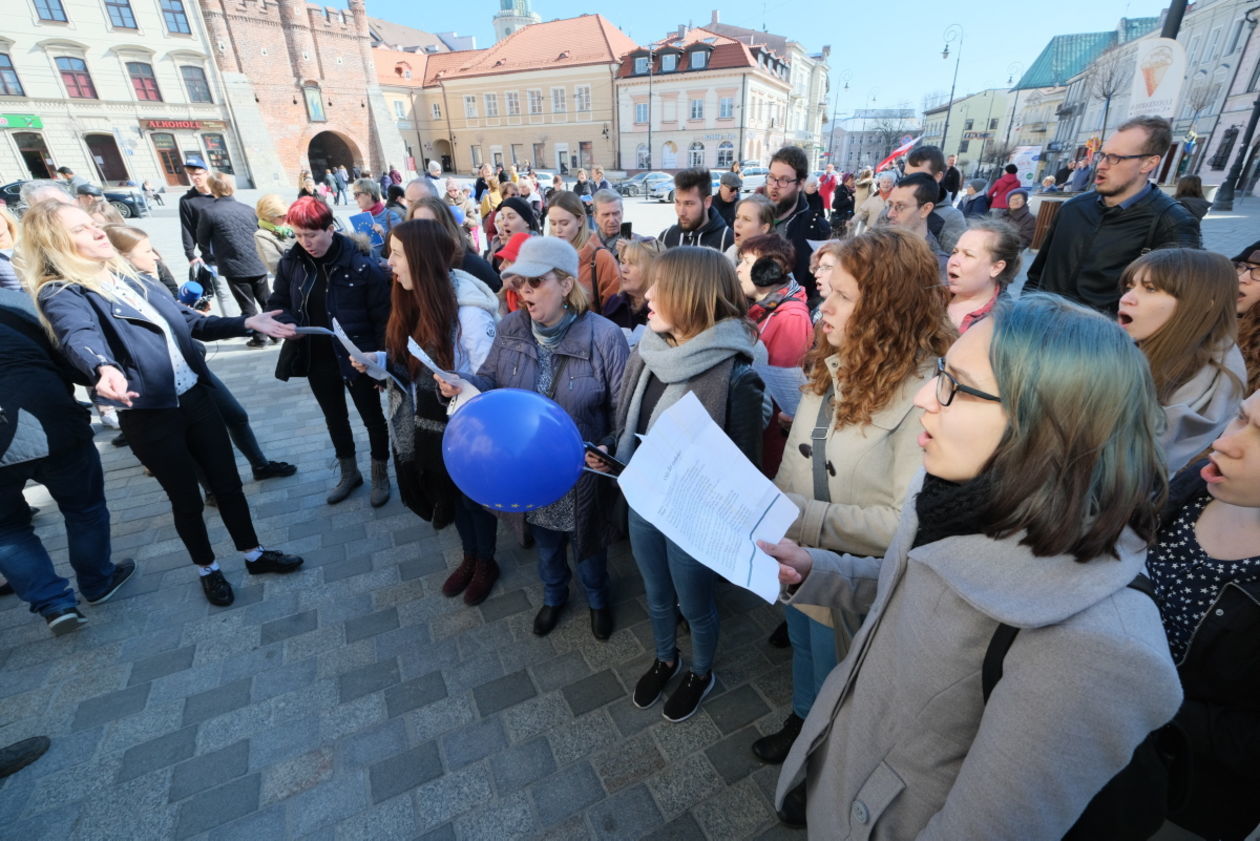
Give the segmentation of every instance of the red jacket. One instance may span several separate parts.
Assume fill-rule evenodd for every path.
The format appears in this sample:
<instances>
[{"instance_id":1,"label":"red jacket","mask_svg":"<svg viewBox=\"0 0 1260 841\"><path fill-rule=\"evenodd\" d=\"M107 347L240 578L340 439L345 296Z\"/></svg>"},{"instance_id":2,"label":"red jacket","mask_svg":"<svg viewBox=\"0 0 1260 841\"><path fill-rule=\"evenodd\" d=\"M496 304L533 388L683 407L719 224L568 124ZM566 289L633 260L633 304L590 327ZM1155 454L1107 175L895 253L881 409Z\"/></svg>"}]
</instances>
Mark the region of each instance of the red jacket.
<instances>
[{"instance_id":1,"label":"red jacket","mask_svg":"<svg viewBox=\"0 0 1260 841\"><path fill-rule=\"evenodd\" d=\"M1004 173L993 185L988 192L991 199L991 209L1008 209L1007 196L1011 191L1020 187L1020 181L1016 174Z\"/></svg>"},{"instance_id":2,"label":"red jacket","mask_svg":"<svg viewBox=\"0 0 1260 841\"><path fill-rule=\"evenodd\" d=\"M749 309L749 318L757 324L761 339L767 348L769 365L777 367L799 367L812 343L813 333L813 324L805 298L805 290L799 287L792 294L782 300L769 312L759 304L752 304Z\"/></svg>"},{"instance_id":3,"label":"red jacket","mask_svg":"<svg viewBox=\"0 0 1260 841\"><path fill-rule=\"evenodd\" d=\"M832 208L832 202L835 190L838 184L838 177L836 173L827 174L825 173L819 177L819 193L821 194L823 202L823 207L828 210Z\"/></svg>"}]
</instances>

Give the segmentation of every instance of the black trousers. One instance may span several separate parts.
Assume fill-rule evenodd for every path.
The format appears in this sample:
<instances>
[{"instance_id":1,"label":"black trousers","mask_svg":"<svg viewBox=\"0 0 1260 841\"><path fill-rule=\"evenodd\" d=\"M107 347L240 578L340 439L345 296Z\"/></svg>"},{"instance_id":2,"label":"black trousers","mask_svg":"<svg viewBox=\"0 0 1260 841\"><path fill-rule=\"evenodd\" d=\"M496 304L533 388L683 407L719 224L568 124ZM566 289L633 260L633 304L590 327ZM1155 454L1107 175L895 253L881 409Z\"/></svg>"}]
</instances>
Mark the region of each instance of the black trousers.
<instances>
[{"instance_id":1,"label":"black trousers","mask_svg":"<svg viewBox=\"0 0 1260 841\"><path fill-rule=\"evenodd\" d=\"M170 499L175 526L194 563L204 566L213 562L215 557L203 518L203 502L197 479L198 467L217 499L219 512L238 551L248 551L259 546L224 422L206 384L199 383L179 397L179 407L168 409L132 409L119 412L121 427L134 454L153 474Z\"/></svg>"},{"instance_id":2,"label":"black trousers","mask_svg":"<svg viewBox=\"0 0 1260 841\"><path fill-rule=\"evenodd\" d=\"M345 395L348 390L369 435L371 459L385 462L389 457L389 435L381 404L381 398L372 378L360 376L348 384L343 378L342 372L328 342L311 341L320 337L307 337L312 346L308 374L309 385L322 412L338 459L355 457L356 449L350 425Z\"/></svg>"},{"instance_id":3,"label":"black trousers","mask_svg":"<svg viewBox=\"0 0 1260 841\"><path fill-rule=\"evenodd\" d=\"M270 294L266 274L253 277L226 277L227 284L243 315L249 317L257 314L265 309L266 302Z\"/></svg>"}]
</instances>

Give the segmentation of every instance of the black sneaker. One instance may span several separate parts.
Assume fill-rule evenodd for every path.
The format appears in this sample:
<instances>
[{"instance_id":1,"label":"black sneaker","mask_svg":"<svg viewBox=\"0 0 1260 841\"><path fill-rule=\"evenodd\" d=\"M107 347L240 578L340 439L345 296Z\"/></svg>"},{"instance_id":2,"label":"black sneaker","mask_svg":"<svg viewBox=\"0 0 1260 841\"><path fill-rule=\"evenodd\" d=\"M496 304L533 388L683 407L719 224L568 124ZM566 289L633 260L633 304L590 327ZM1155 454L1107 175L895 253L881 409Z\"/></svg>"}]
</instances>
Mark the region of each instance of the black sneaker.
<instances>
[{"instance_id":1,"label":"black sneaker","mask_svg":"<svg viewBox=\"0 0 1260 841\"><path fill-rule=\"evenodd\" d=\"M15 590L11 583L7 582L7 581L0 585L0 596L11 595L15 594Z\"/></svg>"},{"instance_id":2,"label":"black sneaker","mask_svg":"<svg viewBox=\"0 0 1260 841\"><path fill-rule=\"evenodd\" d=\"M663 717L672 722L681 722L691 717L698 709L701 702L713 688L716 682L715 674L711 671L705 676L700 676L691 671L666 702L663 708Z\"/></svg>"},{"instance_id":3,"label":"black sneaker","mask_svg":"<svg viewBox=\"0 0 1260 841\"><path fill-rule=\"evenodd\" d=\"M227 581L220 570L214 570L208 574L199 576L203 591L208 601L212 604L218 606L230 606L234 601L234 594L231 586Z\"/></svg>"},{"instance_id":4,"label":"black sneaker","mask_svg":"<svg viewBox=\"0 0 1260 841\"><path fill-rule=\"evenodd\" d=\"M265 337L260 335L255 335L246 342L246 348L259 349L266 347L268 344Z\"/></svg>"},{"instance_id":5,"label":"black sneaker","mask_svg":"<svg viewBox=\"0 0 1260 841\"><path fill-rule=\"evenodd\" d=\"M264 550L258 559L252 562L246 560L245 565L248 572L254 575L266 573L277 573L284 574L293 572L300 568L304 562L303 558L293 555L288 555L278 550Z\"/></svg>"},{"instance_id":6,"label":"black sneaker","mask_svg":"<svg viewBox=\"0 0 1260 841\"><path fill-rule=\"evenodd\" d=\"M85 597L85 601L90 605L95 605L103 603L113 596L132 576L136 569L135 560L126 559L117 563L115 569L112 580L107 589L102 595L92 598Z\"/></svg>"},{"instance_id":7,"label":"black sneaker","mask_svg":"<svg viewBox=\"0 0 1260 841\"><path fill-rule=\"evenodd\" d=\"M296 473L297 469L295 465L283 462L273 461L269 461L262 465L253 468L253 478L256 480L264 480L270 478L291 476Z\"/></svg>"},{"instance_id":8,"label":"black sneaker","mask_svg":"<svg viewBox=\"0 0 1260 841\"><path fill-rule=\"evenodd\" d=\"M49 749L51 742L47 736L37 736L10 745L0 750L0 779L13 774L39 759Z\"/></svg>"},{"instance_id":9,"label":"black sneaker","mask_svg":"<svg viewBox=\"0 0 1260 841\"><path fill-rule=\"evenodd\" d=\"M45 615L45 620L53 634L59 636L70 633L78 629L87 622L87 618L74 606Z\"/></svg>"},{"instance_id":10,"label":"black sneaker","mask_svg":"<svg viewBox=\"0 0 1260 841\"><path fill-rule=\"evenodd\" d=\"M634 705L641 709L647 709L654 705L661 696L668 683L682 668L682 659L676 651L673 665L669 665L659 660L655 660L651 669L640 678L636 685L632 698Z\"/></svg>"},{"instance_id":11,"label":"black sneaker","mask_svg":"<svg viewBox=\"0 0 1260 841\"><path fill-rule=\"evenodd\" d=\"M121 432L111 440L111 444L116 447L123 447L129 445L125 433Z\"/></svg>"}]
</instances>

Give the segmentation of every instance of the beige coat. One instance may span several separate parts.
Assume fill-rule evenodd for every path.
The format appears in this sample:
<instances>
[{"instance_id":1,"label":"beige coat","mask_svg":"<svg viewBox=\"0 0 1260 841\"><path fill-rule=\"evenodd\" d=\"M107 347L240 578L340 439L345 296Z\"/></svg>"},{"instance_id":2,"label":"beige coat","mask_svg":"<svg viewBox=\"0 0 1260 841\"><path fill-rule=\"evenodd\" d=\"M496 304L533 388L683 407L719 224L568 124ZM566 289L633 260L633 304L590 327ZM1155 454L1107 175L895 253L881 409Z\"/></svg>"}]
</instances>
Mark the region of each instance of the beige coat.
<instances>
[{"instance_id":1,"label":"beige coat","mask_svg":"<svg viewBox=\"0 0 1260 841\"><path fill-rule=\"evenodd\" d=\"M1016 535L998 541L978 534L949 537L911 549L919 525L913 500L922 482L916 479L888 553L881 559L810 550L814 567L788 603L834 604L869 614L845 659L828 676L783 766L776 791L776 806L804 777L810 838L915 841L1059 841L1102 785L1128 763L1137 744L1175 715L1183 695L1155 602L1127 585L1144 566L1146 548L1130 531L1121 537L1118 559L1104 556L1082 564L1070 556L1035 557ZM1003 675L986 705L982 700L981 663L999 621L1022 629L1003 660Z\"/></svg>"}]
</instances>

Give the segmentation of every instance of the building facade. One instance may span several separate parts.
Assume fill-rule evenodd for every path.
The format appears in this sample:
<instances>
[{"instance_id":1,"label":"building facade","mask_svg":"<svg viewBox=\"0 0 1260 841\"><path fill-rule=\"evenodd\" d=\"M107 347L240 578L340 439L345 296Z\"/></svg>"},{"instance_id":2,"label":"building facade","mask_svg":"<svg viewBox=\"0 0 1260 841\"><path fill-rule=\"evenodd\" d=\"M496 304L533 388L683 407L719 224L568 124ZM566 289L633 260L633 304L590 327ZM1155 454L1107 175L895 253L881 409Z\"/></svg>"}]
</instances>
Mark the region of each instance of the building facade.
<instances>
[{"instance_id":1,"label":"building facade","mask_svg":"<svg viewBox=\"0 0 1260 841\"><path fill-rule=\"evenodd\" d=\"M494 16L493 23L496 41L500 41L524 27L541 22L541 17L530 8L529 0L500 0L500 11Z\"/></svg>"},{"instance_id":2,"label":"building facade","mask_svg":"<svg viewBox=\"0 0 1260 841\"><path fill-rule=\"evenodd\" d=\"M1220 112L1216 115L1210 135L1203 141L1203 154L1198 159L1194 171L1201 176L1206 184L1221 184L1232 170L1233 164L1242 156L1241 181L1237 192L1238 196L1255 195L1260 177L1260 132L1254 135L1248 149L1241 149L1243 134L1260 92L1260 29L1257 25L1260 15L1253 11L1246 15L1242 21L1245 25L1240 36L1243 46L1237 55L1234 73Z\"/></svg>"},{"instance_id":3,"label":"building facade","mask_svg":"<svg viewBox=\"0 0 1260 841\"><path fill-rule=\"evenodd\" d=\"M923 130L919 113L910 108L869 108L856 110L853 115L836 120L834 135L830 135L831 145L831 162L842 172L857 172L864 168L876 166L905 140L919 136Z\"/></svg>"},{"instance_id":4,"label":"building facade","mask_svg":"<svg viewBox=\"0 0 1260 841\"><path fill-rule=\"evenodd\" d=\"M0 171L6 180L50 177L57 167L67 166L90 180L109 185L150 183L175 187L188 184L182 164L186 155L200 155L213 166L249 181L253 163L234 130L235 116L225 99L200 16L189 0L15 0L6 6L6 25L0 36Z\"/></svg>"},{"instance_id":5,"label":"building facade","mask_svg":"<svg viewBox=\"0 0 1260 841\"><path fill-rule=\"evenodd\" d=\"M957 155L959 170L965 173L972 172L1008 145L1012 98L1005 89L995 88L954 99L952 107L947 102L924 111L922 144L939 146L946 155ZM948 115L948 136L944 134Z\"/></svg>"}]
</instances>

